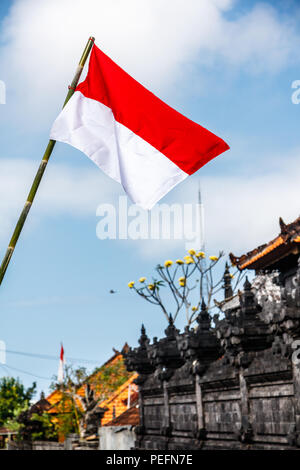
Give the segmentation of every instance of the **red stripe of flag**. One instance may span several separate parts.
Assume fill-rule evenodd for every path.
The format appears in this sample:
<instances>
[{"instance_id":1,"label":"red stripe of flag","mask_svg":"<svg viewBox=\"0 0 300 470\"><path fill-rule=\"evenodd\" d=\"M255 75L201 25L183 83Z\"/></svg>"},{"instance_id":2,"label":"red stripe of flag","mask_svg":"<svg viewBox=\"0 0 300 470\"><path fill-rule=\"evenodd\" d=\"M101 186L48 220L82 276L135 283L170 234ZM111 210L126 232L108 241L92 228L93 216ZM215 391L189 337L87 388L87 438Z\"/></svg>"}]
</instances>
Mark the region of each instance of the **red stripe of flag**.
<instances>
[{"instance_id":1,"label":"red stripe of flag","mask_svg":"<svg viewBox=\"0 0 300 470\"><path fill-rule=\"evenodd\" d=\"M77 86L76 91L80 91L85 97L93 99L111 108L115 119L162 153L186 173L192 174L216 156L229 149L228 144L205 128L187 118L163 102L134 79L116 64L94 44L89 65L89 70L86 80Z\"/></svg>"}]
</instances>

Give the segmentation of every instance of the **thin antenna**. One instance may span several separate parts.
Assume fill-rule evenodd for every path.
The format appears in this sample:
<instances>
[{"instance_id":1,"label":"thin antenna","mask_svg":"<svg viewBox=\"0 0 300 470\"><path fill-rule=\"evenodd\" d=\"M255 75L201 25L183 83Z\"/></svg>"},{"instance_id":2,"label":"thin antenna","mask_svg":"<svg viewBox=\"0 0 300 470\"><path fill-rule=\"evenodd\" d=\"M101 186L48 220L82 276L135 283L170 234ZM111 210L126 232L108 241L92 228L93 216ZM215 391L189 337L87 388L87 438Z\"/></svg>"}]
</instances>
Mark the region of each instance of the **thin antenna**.
<instances>
[{"instance_id":1,"label":"thin antenna","mask_svg":"<svg viewBox=\"0 0 300 470\"><path fill-rule=\"evenodd\" d=\"M201 190L200 179L198 182L198 197L199 217L199 227L200 243L200 247L199 247L201 251L205 251L205 243L204 224L204 207L202 201Z\"/></svg>"},{"instance_id":2,"label":"thin antenna","mask_svg":"<svg viewBox=\"0 0 300 470\"><path fill-rule=\"evenodd\" d=\"M201 190L200 179L198 181L198 197L199 219L199 231L200 247L200 251L203 251L205 254L205 243L204 222L204 206L202 200ZM199 283L200 293L200 298L206 295L207 291L207 275L205 275L201 283ZM202 258L204 259L201 259L201 263L202 269L206 270L206 258Z\"/></svg>"}]
</instances>

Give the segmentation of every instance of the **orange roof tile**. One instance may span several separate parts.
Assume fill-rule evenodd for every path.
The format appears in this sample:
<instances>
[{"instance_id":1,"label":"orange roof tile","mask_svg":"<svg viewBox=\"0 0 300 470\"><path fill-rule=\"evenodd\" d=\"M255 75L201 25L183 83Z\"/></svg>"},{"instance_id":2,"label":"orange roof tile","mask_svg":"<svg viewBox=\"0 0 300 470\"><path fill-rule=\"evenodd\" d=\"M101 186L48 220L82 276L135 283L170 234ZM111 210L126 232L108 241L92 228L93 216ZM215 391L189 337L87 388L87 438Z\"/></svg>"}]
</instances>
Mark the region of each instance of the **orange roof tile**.
<instances>
[{"instance_id":1,"label":"orange roof tile","mask_svg":"<svg viewBox=\"0 0 300 470\"><path fill-rule=\"evenodd\" d=\"M129 390L130 385L130 390L131 402L134 396L136 399L137 387L133 382L137 377L137 374L135 374L131 377L122 385L107 399L99 403L99 407L104 408L108 408L104 415L100 424L104 425L114 419L114 413L116 418L127 410L127 402Z\"/></svg>"},{"instance_id":2,"label":"orange roof tile","mask_svg":"<svg viewBox=\"0 0 300 470\"><path fill-rule=\"evenodd\" d=\"M131 374L130 378L113 392L106 399L101 401L98 406L102 408L107 408L107 409L102 422L107 422L112 420L114 413L116 417L123 413L127 408L128 390L131 386L130 395L130 399L132 403L137 397L137 387L132 383L137 376L136 372ZM51 407L47 413L53 414L62 413L61 406L63 397L63 393L59 390L55 390L47 397L47 401L50 403ZM101 379L101 374L106 369L115 364L123 360L123 356L119 351L115 351L115 354L90 376L89 381L91 380L99 374ZM64 412L68 413L72 410L70 404L64 403ZM84 396L85 392L85 384L76 392L81 396ZM80 404L79 400L75 401L80 409ZM95 386L95 394L100 393ZM123 349L127 346L127 342ZM101 380L100 381L101 386Z\"/></svg>"},{"instance_id":3,"label":"orange roof tile","mask_svg":"<svg viewBox=\"0 0 300 470\"><path fill-rule=\"evenodd\" d=\"M248 266L253 263L260 258L261 258L272 251L280 245L282 245L284 242L283 238L280 236L277 238L269 245L260 252L255 255L244 263L239 266L241 270L245 269Z\"/></svg>"},{"instance_id":4,"label":"orange roof tile","mask_svg":"<svg viewBox=\"0 0 300 470\"><path fill-rule=\"evenodd\" d=\"M136 403L134 405L121 414L117 417L111 421L105 424L104 426L113 426L130 425L135 426L139 425L140 421L139 409Z\"/></svg>"},{"instance_id":5,"label":"orange roof tile","mask_svg":"<svg viewBox=\"0 0 300 470\"><path fill-rule=\"evenodd\" d=\"M239 270L250 269L260 269L271 265L282 258L293 252L299 252L299 248L297 245L300 241L300 217L296 219L296 220L289 224L285 224L280 217L279 221L281 232L277 237L268 243L264 244L245 254L239 257L237 257L230 253L230 258L233 265L237 266Z\"/></svg>"}]
</instances>

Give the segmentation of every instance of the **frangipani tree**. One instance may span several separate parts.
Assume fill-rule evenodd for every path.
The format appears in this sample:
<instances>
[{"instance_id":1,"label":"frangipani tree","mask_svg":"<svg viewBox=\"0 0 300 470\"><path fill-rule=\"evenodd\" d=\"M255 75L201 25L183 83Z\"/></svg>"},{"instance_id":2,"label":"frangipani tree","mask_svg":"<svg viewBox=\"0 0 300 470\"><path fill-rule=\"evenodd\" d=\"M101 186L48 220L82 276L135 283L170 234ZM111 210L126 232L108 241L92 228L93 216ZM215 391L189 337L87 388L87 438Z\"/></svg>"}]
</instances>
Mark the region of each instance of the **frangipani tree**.
<instances>
[{"instance_id":1,"label":"frangipani tree","mask_svg":"<svg viewBox=\"0 0 300 470\"><path fill-rule=\"evenodd\" d=\"M213 255L206 258L206 254L202 251L198 251L191 249L183 259L177 259L175 262L171 260L166 260L163 266L159 264L156 268L157 278L153 278L151 282L147 283L146 277L140 277L138 288L134 280L128 283L128 287L133 290L140 296L149 302L160 307L168 322L170 318L170 310L167 306L168 299L162 296L163 292L163 288L167 287L170 294L173 299L174 305L172 312L173 321L175 321L181 310L185 310L187 325L191 325L195 320L200 308L202 301L204 301L208 311L218 308L217 296L224 286L224 275L216 277L217 265L224 256L224 252L220 251L218 256ZM229 265L226 262L225 269L225 275L231 279L235 279L232 289L232 296L236 289L245 274L236 269L234 273L230 273Z\"/></svg>"},{"instance_id":2,"label":"frangipani tree","mask_svg":"<svg viewBox=\"0 0 300 470\"><path fill-rule=\"evenodd\" d=\"M51 386L52 389L60 392L61 397L56 406L58 410L58 420L60 424L60 433L64 435L71 432L78 432L81 437L86 437L94 426L94 423L99 421L99 416L104 413L104 409L99 408L99 404L111 395L132 376L132 372L127 371L123 359L109 363L95 369L91 374L83 367L75 368L70 365L65 365L63 383L57 384L57 376Z\"/></svg>"}]
</instances>

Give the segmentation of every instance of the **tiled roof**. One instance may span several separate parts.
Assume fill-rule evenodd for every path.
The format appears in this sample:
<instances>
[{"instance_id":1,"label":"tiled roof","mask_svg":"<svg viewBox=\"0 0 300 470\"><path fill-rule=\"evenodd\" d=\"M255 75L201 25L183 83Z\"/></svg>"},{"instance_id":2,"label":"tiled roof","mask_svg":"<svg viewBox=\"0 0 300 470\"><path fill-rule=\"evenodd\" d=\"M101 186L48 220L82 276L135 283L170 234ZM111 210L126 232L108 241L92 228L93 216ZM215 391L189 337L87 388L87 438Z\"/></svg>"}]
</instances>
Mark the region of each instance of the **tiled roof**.
<instances>
[{"instance_id":1,"label":"tiled roof","mask_svg":"<svg viewBox=\"0 0 300 470\"><path fill-rule=\"evenodd\" d=\"M129 387L130 385L130 394L131 400L136 399L137 393L137 388L133 381L137 378L137 374L135 374L131 377L122 385L107 399L99 403L99 407L104 408L108 408L104 415L100 424L104 425L114 419L114 414L116 418L127 410L127 403Z\"/></svg>"},{"instance_id":2,"label":"tiled roof","mask_svg":"<svg viewBox=\"0 0 300 470\"><path fill-rule=\"evenodd\" d=\"M54 390L48 397L47 395L47 400L50 404L51 407L49 408L48 413L53 414L55 414L59 412L57 406L61 400L62 398L62 394L60 390Z\"/></svg>"},{"instance_id":3,"label":"tiled roof","mask_svg":"<svg viewBox=\"0 0 300 470\"><path fill-rule=\"evenodd\" d=\"M239 257L237 257L230 253L230 258L233 265L237 266L239 270L250 269L263 269L283 258L291 253L300 251L300 216L296 220L289 224L285 224L281 218L279 220L281 231L279 235L268 243L264 244L245 254Z\"/></svg>"},{"instance_id":4,"label":"tiled roof","mask_svg":"<svg viewBox=\"0 0 300 470\"><path fill-rule=\"evenodd\" d=\"M43 398L31 406L30 411L32 414L35 413L47 411L51 408L51 405L49 401L44 398Z\"/></svg>"},{"instance_id":5,"label":"tiled roof","mask_svg":"<svg viewBox=\"0 0 300 470\"><path fill-rule=\"evenodd\" d=\"M139 425L140 421L139 410L138 406L136 401L136 403L120 415L111 421L105 424L105 426L119 426L124 425L122 426L129 425L135 426Z\"/></svg>"},{"instance_id":6,"label":"tiled roof","mask_svg":"<svg viewBox=\"0 0 300 470\"><path fill-rule=\"evenodd\" d=\"M131 388L130 394L131 398L131 404L137 397L137 387L132 382L137 376L137 374L132 373L128 380L124 383L116 390L110 394L108 398L99 403L98 407L107 408L107 412L104 415L102 422L107 422L112 420L113 416L118 416L127 409L128 392L129 384ZM63 396L62 392L59 390L54 390L47 398L47 400L50 404L50 408L47 412L53 415L62 412L62 407L60 406ZM121 352L114 350L115 354L107 361L93 374L89 378L91 381L98 373L100 374L107 368L123 360L122 352L129 348L126 342ZM63 410L67 413L71 411L71 404L65 401ZM85 384L77 392L77 394L83 397L85 394ZM80 408L80 403L78 399L77 402L78 407ZM97 389L95 393L97 394Z\"/></svg>"}]
</instances>

